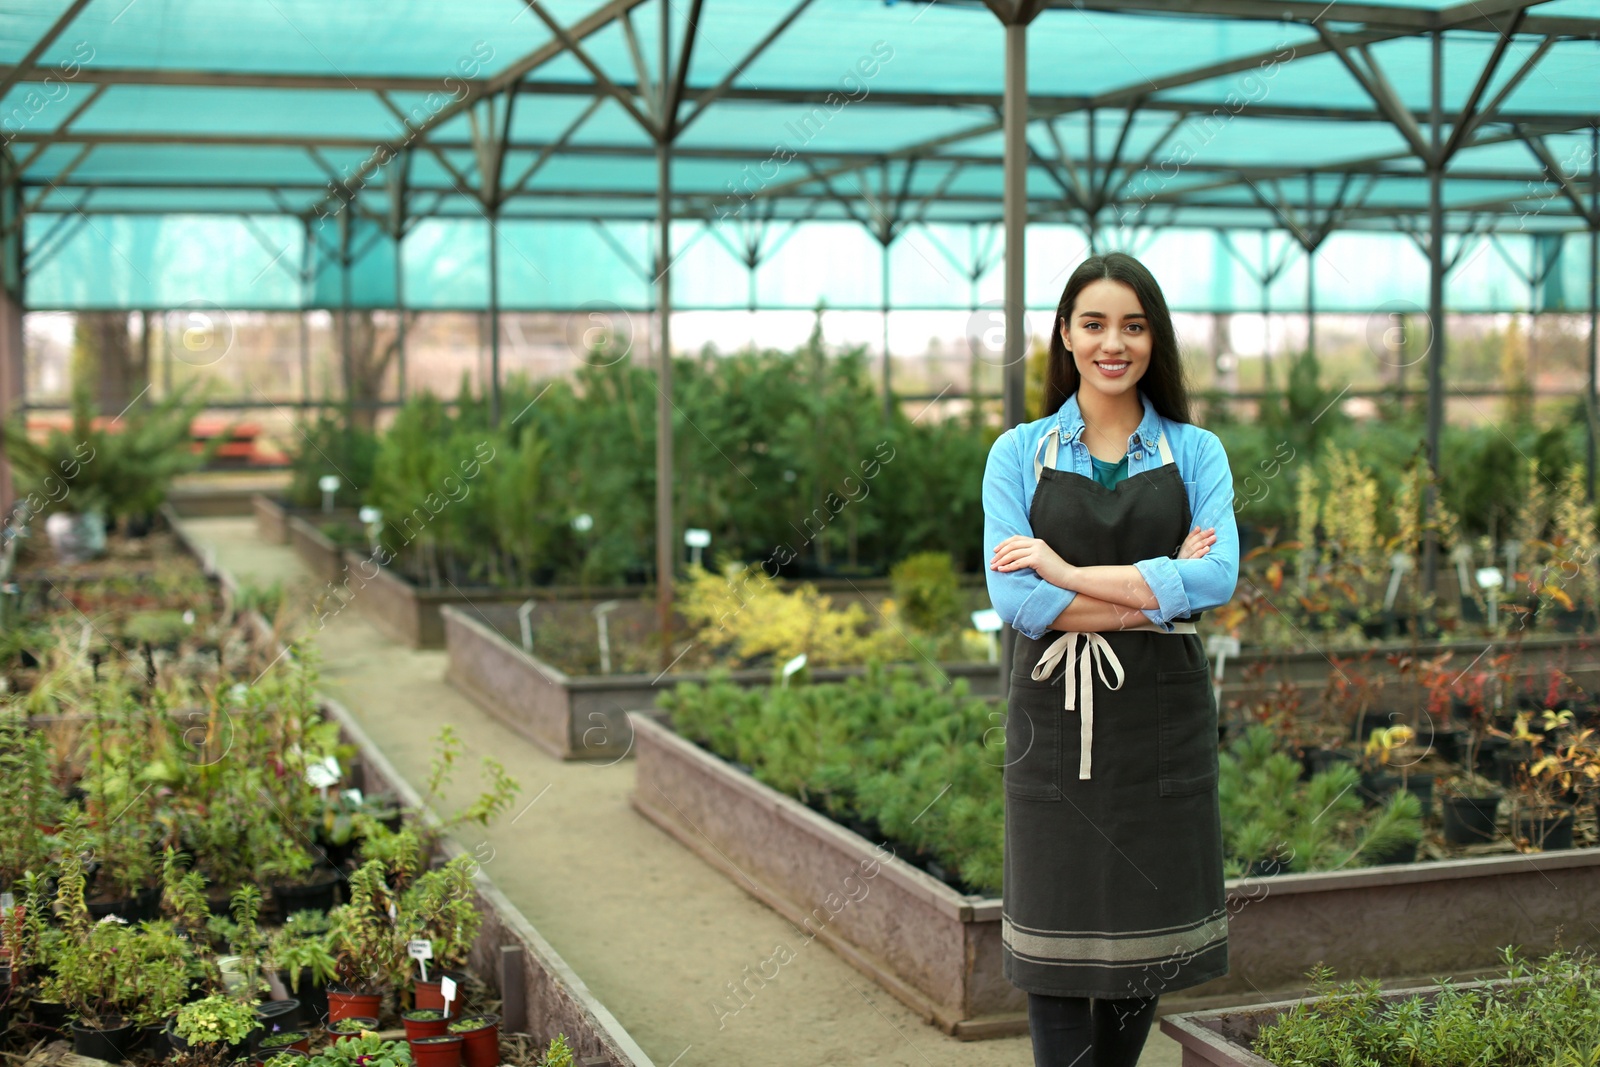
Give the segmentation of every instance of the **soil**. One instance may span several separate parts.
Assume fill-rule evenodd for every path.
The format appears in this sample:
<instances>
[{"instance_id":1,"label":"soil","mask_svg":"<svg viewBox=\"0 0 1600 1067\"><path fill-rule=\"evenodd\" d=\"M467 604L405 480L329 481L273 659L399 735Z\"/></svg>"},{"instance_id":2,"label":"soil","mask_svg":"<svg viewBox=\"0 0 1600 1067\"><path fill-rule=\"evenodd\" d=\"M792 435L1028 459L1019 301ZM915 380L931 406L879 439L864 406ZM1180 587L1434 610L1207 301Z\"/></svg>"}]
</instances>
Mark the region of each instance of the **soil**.
<instances>
[{"instance_id":1,"label":"soil","mask_svg":"<svg viewBox=\"0 0 1600 1067\"><path fill-rule=\"evenodd\" d=\"M802 945L794 927L638 814L629 803L635 775L631 761L557 761L494 720L444 681L445 653L405 649L384 637L358 610L339 610L318 634L324 691L354 712L400 771L418 783L425 778L440 724L452 723L466 748L443 810L456 811L474 795L478 756L498 758L523 785L514 809L485 832L468 826L456 837L658 1065L677 1067L752 1064L855 1067L1012 1067L1032 1061L1027 1036L965 1043L942 1033L825 947L802 952L741 1004L728 989L772 955L777 944ZM218 564L239 579L265 583L283 578L294 603L311 619L310 598L319 585L302 568L289 547L261 543L249 518L190 519L187 525L198 542L215 547ZM1178 1044L1153 1029L1140 1067L1178 1067Z\"/></svg>"}]
</instances>

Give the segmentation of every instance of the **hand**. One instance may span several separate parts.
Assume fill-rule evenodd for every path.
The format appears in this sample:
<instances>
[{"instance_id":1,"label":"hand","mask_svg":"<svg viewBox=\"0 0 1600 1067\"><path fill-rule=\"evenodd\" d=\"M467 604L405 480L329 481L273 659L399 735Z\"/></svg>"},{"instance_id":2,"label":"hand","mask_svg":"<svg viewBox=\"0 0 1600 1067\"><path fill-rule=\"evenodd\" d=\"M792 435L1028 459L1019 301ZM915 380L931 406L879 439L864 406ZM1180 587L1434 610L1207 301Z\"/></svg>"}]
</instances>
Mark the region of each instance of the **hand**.
<instances>
[{"instance_id":1,"label":"hand","mask_svg":"<svg viewBox=\"0 0 1600 1067\"><path fill-rule=\"evenodd\" d=\"M1075 568L1062 560L1058 554L1041 539L1012 535L998 544L991 559L990 568L998 571L1007 572L1025 568L1033 568L1040 578L1061 588L1069 588L1066 584Z\"/></svg>"},{"instance_id":2,"label":"hand","mask_svg":"<svg viewBox=\"0 0 1600 1067\"><path fill-rule=\"evenodd\" d=\"M1181 559L1201 558L1206 555L1216 538L1214 527L1203 530L1196 525L1181 545L1176 558Z\"/></svg>"}]
</instances>

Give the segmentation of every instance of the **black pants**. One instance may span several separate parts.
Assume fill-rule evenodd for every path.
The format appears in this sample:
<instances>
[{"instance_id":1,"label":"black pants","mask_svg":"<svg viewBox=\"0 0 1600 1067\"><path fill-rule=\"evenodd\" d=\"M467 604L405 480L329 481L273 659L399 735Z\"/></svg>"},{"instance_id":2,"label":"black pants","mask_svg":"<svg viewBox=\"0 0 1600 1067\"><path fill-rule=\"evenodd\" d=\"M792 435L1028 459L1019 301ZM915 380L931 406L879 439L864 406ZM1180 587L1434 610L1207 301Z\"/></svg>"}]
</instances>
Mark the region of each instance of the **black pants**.
<instances>
[{"instance_id":1,"label":"black pants","mask_svg":"<svg viewBox=\"0 0 1600 1067\"><path fill-rule=\"evenodd\" d=\"M1077 997L1061 997L1028 993L1028 1017L1036 1067L1136 1067L1155 1014L1158 998L1093 999Z\"/></svg>"}]
</instances>

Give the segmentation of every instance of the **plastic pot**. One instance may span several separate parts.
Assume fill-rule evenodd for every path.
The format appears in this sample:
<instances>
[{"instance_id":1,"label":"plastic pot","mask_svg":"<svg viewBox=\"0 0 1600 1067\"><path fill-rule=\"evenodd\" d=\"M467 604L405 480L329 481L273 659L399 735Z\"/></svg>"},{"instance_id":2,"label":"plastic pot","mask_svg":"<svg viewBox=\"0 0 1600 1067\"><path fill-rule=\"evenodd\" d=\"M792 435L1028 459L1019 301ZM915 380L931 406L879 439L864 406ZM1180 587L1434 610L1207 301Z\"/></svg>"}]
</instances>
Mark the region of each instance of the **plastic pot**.
<instances>
[{"instance_id":1,"label":"plastic pot","mask_svg":"<svg viewBox=\"0 0 1600 1067\"><path fill-rule=\"evenodd\" d=\"M1508 748L1496 750L1494 754L1497 781L1504 786L1511 787L1516 785L1518 771L1525 771L1532 761L1531 756L1517 750Z\"/></svg>"},{"instance_id":2,"label":"plastic pot","mask_svg":"<svg viewBox=\"0 0 1600 1067\"><path fill-rule=\"evenodd\" d=\"M415 1067L462 1067L463 1039L458 1035L447 1034L409 1041L410 1051Z\"/></svg>"},{"instance_id":3,"label":"plastic pot","mask_svg":"<svg viewBox=\"0 0 1600 1067\"><path fill-rule=\"evenodd\" d=\"M480 1021L482 1025L469 1029L451 1031L463 1039L462 1064L466 1067L497 1067L500 1061L500 1055L498 1035L499 1016L491 1013L463 1017L452 1025L460 1026Z\"/></svg>"},{"instance_id":4,"label":"plastic pot","mask_svg":"<svg viewBox=\"0 0 1600 1067\"><path fill-rule=\"evenodd\" d=\"M324 1025L328 1021L329 1007L326 986L312 982L310 968L300 968L298 987L291 985L289 973L285 970L279 970L278 977L282 986L301 1002L302 1008L301 1019L304 1024L314 1026Z\"/></svg>"},{"instance_id":5,"label":"plastic pot","mask_svg":"<svg viewBox=\"0 0 1600 1067\"><path fill-rule=\"evenodd\" d=\"M381 1013L382 993L357 993L331 986L326 991L328 1006L327 1020L331 1023L342 1019L355 1018L377 1018Z\"/></svg>"},{"instance_id":6,"label":"plastic pot","mask_svg":"<svg viewBox=\"0 0 1600 1067\"><path fill-rule=\"evenodd\" d=\"M1501 799L1497 796L1450 796L1440 798L1443 817L1443 834L1448 843L1461 845L1480 843L1493 840L1496 835L1496 813Z\"/></svg>"},{"instance_id":7,"label":"plastic pot","mask_svg":"<svg viewBox=\"0 0 1600 1067\"><path fill-rule=\"evenodd\" d=\"M1573 833L1574 811L1570 806L1554 811L1531 811L1513 813L1511 831L1514 838L1527 840L1531 847L1547 851L1573 848Z\"/></svg>"},{"instance_id":8,"label":"plastic pot","mask_svg":"<svg viewBox=\"0 0 1600 1067\"><path fill-rule=\"evenodd\" d=\"M265 1035L257 1046L257 1053L260 1058L264 1059L284 1050L293 1050L309 1053L311 1034L307 1031L298 1031L283 1030ZM268 1045L267 1041L284 1042L280 1044Z\"/></svg>"},{"instance_id":9,"label":"plastic pot","mask_svg":"<svg viewBox=\"0 0 1600 1067\"><path fill-rule=\"evenodd\" d=\"M336 872L328 870L324 876L308 884L273 884L271 889L280 921L286 921L291 914L297 911L308 910L325 914L334 906L336 891L341 876Z\"/></svg>"},{"instance_id":10,"label":"plastic pot","mask_svg":"<svg viewBox=\"0 0 1600 1067\"><path fill-rule=\"evenodd\" d=\"M325 1029L333 1042L358 1037L363 1030L376 1032L379 1028L379 1020L375 1015L370 1017L348 1016L330 1022Z\"/></svg>"},{"instance_id":11,"label":"plastic pot","mask_svg":"<svg viewBox=\"0 0 1600 1067\"><path fill-rule=\"evenodd\" d=\"M465 973L458 971L448 970L443 972L437 972L440 977L427 981L415 980L413 988L413 1004L416 1009L444 1009L445 1004L442 992L442 978L448 976L459 985L465 980ZM459 1005L459 996L456 1002Z\"/></svg>"},{"instance_id":12,"label":"plastic pot","mask_svg":"<svg viewBox=\"0 0 1600 1067\"><path fill-rule=\"evenodd\" d=\"M75 1054L114 1063L121 1063L135 1046L136 1026L130 1021L126 1021L115 1027L101 1028L87 1028L75 1019L71 1024Z\"/></svg>"},{"instance_id":13,"label":"plastic pot","mask_svg":"<svg viewBox=\"0 0 1600 1067\"><path fill-rule=\"evenodd\" d=\"M36 999L32 999L30 1008L33 1020L36 1025L45 1029L59 1032L66 1027L68 1019L68 1010L66 1004Z\"/></svg>"},{"instance_id":14,"label":"plastic pot","mask_svg":"<svg viewBox=\"0 0 1600 1067\"><path fill-rule=\"evenodd\" d=\"M290 1030L299 1026L301 1021L301 1002L295 998L287 998L282 1000L270 1000L257 1005L256 1016L261 1022L267 1034Z\"/></svg>"},{"instance_id":15,"label":"plastic pot","mask_svg":"<svg viewBox=\"0 0 1600 1067\"><path fill-rule=\"evenodd\" d=\"M401 1014L407 1040L413 1040L447 1034L450 1018L444 1015L442 1009L419 1009Z\"/></svg>"},{"instance_id":16,"label":"plastic pot","mask_svg":"<svg viewBox=\"0 0 1600 1067\"><path fill-rule=\"evenodd\" d=\"M164 1025L155 1025L142 1027L139 1044L141 1048L150 1053L153 1059L158 1062L166 1059L172 1051L172 1047L168 1039L167 1031Z\"/></svg>"}]
</instances>

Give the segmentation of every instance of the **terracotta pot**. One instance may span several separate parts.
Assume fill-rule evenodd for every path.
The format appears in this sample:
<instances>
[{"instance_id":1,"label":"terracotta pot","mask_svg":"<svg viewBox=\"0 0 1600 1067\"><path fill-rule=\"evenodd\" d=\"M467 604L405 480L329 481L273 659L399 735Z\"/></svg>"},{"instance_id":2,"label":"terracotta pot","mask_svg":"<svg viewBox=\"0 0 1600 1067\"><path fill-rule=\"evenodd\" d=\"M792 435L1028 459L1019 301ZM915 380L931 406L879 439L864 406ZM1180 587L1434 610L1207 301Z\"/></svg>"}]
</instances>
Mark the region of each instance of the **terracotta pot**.
<instances>
[{"instance_id":1,"label":"terracotta pot","mask_svg":"<svg viewBox=\"0 0 1600 1067\"><path fill-rule=\"evenodd\" d=\"M326 1030L332 1042L359 1037L362 1030L375 1031L379 1030L379 1022L377 1017L348 1016L336 1021L352 1027L346 1032L341 1032L333 1028L335 1024L332 1021Z\"/></svg>"},{"instance_id":2,"label":"terracotta pot","mask_svg":"<svg viewBox=\"0 0 1600 1067\"><path fill-rule=\"evenodd\" d=\"M463 1040L459 1035L446 1035L419 1039L408 1042L415 1067L461 1067Z\"/></svg>"},{"instance_id":3,"label":"terracotta pot","mask_svg":"<svg viewBox=\"0 0 1600 1067\"><path fill-rule=\"evenodd\" d=\"M328 1021L332 1022L348 1018L377 1018L380 1014L382 999L382 993L355 993L330 986L327 990L328 1010Z\"/></svg>"},{"instance_id":4,"label":"terracotta pot","mask_svg":"<svg viewBox=\"0 0 1600 1067\"><path fill-rule=\"evenodd\" d=\"M481 1020L484 1024L474 1029L454 1032L463 1039L462 1061L465 1067L497 1067L500 1061L500 1055L498 1035L499 1016L491 1013L465 1017L461 1022Z\"/></svg>"},{"instance_id":5,"label":"terracotta pot","mask_svg":"<svg viewBox=\"0 0 1600 1067\"><path fill-rule=\"evenodd\" d=\"M402 1014L402 1020L408 1041L448 1034L449 1017L444 1016L441 1009L419 1009ZM418 1017L420 1016L438 1016L436 1017Z\"/></svg>"}]
</instances>

